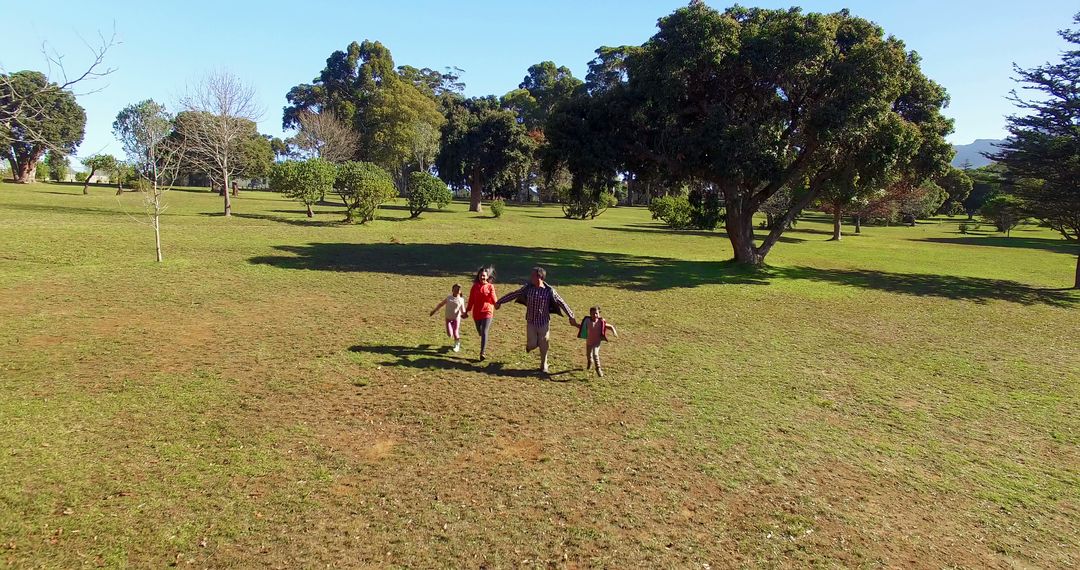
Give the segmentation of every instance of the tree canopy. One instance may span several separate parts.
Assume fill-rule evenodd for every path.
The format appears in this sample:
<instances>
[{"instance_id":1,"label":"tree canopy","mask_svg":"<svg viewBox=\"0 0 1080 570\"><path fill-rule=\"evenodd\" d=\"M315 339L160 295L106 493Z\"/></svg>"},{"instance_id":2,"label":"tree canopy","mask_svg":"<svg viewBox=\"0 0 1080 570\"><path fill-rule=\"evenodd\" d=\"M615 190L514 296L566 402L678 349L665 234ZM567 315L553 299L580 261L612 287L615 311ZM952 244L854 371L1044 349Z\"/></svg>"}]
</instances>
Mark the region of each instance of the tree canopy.
<instances>
[{"instance_id":1,"label":"tree canopy","mask_svg":"<svg viewBox=\"0 0 1080 570\"><path fill-rule=\"evenodd\" d=\"M317 158L313 158L303 161L286 161L274 164L270 169L269 176L269 182L270 188L298 201L306 206L307 217L311 218L314 214L312 206L324 197L326 193L333 189L336 173L334 165L325 159Z\"/></svg>"},{"instance_id":2,"label":"tree canopy","mask_svg":"<svg viewBox=\"0 0 1080 570\"><path fill-rule=\"evenodd\" d=\"M86 114L71 92L60 88L57 84L49 82L45 74L35 71L21 71L0 77L0 114L10 119L0 125L0 157L9 161L15 181L21 183L33 182L35 166L47 151L52 150L66 155L73 154L85 136Z\"/></svg>"},{"instance_id":3,"label":"tree canopy","mask_svg":"<svg viewBox=\"0 0 1080 570\"><path fill-rule=\"evenodd\" d=\"M390 51L381 42L366 40L361 43L353 42L343 51L334 51L326 61L326 66L312 83L294 86L286 95L289 105L283 110L283 127L298 128L305 113L331 113L351 128L360 138L351 159L376 163L393 174L399 189L404 189L408 171L429 168L437 152L438 132L444 121L437 102L442 96L459 92L462 86L458 76L449 71L445 74L425 68L419 69L409 66L395 67Z\"/></svg>"},{"instance_id":4,"label":"tree canopy","mask_svg":"<svg viewBox=\"0 0 1080 570\"><path fill-rule=\"evenodd\" d=\"M1058 32L1073 47L1063 53L1061 61L1027 69L1015 68L1019 81L1024 84L1024 89L1037 92L1039 96L1026 100L1014 92L1013 100L1025 114L1008 117L1008 129L1011 136L991 158L999 161L1006 169L1006 176L1014 182L1013 191L1026 202L1027 211L1070 241L1080 241L1080 28ZM1078 257L1074 287L1080 288L1080 255ZM1074 17L1074 24L1080 24L1080 13Z\"/></svg>"},{"instance_id":5,"label":"tree canopy","mask_svg":"<svg viewBox=\"0 0 1080 570\"><path fill-rule=\"evenodd\" d=\"M734 7L721 13L697 1L660 20L657 34L638 48L598 49L584 92L564 109L563 134L547 133L576 176L607 177L626 171L686 182L699 181L713 186L723 198L726 230L737 261L759 265L788 225L777 223L760 244L755 241L753 215L766 200L786 186L806 185L809 189L783 218L790 219L823 191L823 185L858 170L859 179L867 174L866 158L881 152L888 162L871 167L911 177L927 177L942 172L952 153L944 138L952 124L939 113L948 100L944 90L921 74L918 55L907 51L900 40L886 36L880 27L843 11L830 14Z\"/></svg>"},{"instance_id":6,"label":"tree canopy","mask_svg":"<svg viewBox=\"0 0 1080 570\"><path fill-rule=\"evenodd\" d=\"M440 177L450 185L469 187L471 192L471 211L481 211L481 203L485 189L514 183L523 177L529 166L535 144L513 111L502 109L494 97L471 99L450 103L447 113L447 123L442 127L440 150L436 163Z\"/></svg>"}]
</instances>

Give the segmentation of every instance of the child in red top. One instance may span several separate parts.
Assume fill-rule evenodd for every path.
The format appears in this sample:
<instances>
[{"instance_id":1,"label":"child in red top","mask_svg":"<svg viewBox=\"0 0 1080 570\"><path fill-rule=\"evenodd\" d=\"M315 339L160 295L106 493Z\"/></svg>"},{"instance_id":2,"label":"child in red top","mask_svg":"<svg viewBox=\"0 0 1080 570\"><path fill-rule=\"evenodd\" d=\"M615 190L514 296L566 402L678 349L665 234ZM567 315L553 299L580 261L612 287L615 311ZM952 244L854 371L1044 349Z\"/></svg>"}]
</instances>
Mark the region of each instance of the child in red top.
<instances>
[{"instance_id":1,"label":"child in red top","mask_svg":"<svg viewBox=\"0 0 1080 570\"><path fill-rule=\"evenodd\" d=\"M600 316L600 306L590 307L590 315L582 321L579 337L586 339L586 346L587 370L595 363L596 372L599 377L603 377L599 354L601 342L607 340L607 334L609 330L616 338L618 335L616 329Z\"/></svg>"},{"instance_id":2,"label":"child in red top","mask_svg":"<svg viewBox=\"0 0 1080 570\"><path fill-rule=\"evenodd\" d=\"M480 268L477 272L468 298L468 302L465 308L465 315L472 313L476 329L480 337L480 350L479 361L485 360L488 336L494 313L497 297L493 283L494 279L494 269L490 266Z\"/></svg>"}]
</instances>

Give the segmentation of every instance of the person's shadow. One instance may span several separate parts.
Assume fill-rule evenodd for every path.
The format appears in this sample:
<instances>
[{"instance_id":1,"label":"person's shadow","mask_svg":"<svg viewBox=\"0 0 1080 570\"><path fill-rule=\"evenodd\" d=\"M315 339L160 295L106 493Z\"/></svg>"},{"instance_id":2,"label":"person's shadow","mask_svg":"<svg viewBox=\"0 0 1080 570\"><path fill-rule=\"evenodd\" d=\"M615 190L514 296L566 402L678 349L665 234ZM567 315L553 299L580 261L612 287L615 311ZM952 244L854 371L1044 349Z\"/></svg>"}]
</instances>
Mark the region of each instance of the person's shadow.
<instances>
[{"instance_id":1,"label":"person's shadow","mask_svg":"<svg viewBox=\"0 0 1080 570\"><path fill-rule=\"evenodd\" d=\"M543 374L534 369L507 368L504 363L491 361L477 362L453 353L449 346L438 347L428 344L414 346L394 345L355 345L349 348L349 352L383 355L390 359L376 363L381 366L398 366L428 370L454 370L479 373L495 376L513 378L534 378L558 381L558 377L568 374L573 370L567 370Z\"/></svg>"}]
</instances>

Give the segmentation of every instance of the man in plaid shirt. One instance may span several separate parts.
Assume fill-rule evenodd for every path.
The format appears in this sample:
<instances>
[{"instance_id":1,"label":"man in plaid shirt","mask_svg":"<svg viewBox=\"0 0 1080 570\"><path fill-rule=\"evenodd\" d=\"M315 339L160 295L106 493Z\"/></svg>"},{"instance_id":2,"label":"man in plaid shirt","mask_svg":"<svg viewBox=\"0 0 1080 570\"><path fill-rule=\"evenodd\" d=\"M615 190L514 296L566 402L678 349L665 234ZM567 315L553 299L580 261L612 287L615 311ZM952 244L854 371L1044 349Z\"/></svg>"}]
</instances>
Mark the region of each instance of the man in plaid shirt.
<instances>
[{"instance_id":1,"label":"man in plaid shirt","mask_svg":"<svg viewBox=\"0 0 1080 570\"><path fill-rule=\"evenodd\" d=\"M531 274L530 283L523 287L498 299L494 308L498 309L506 302L518 300L523 297L526 305L526 330L527 334L526 351L530 352L539 347L541 360L541 373L548 374L549 325L551 312L555 310L561 314L565 313L571 326L578 326L572 310L558 293L545 283L546 271L541 267L534 267Z\"/></svg>"}]
</instances>

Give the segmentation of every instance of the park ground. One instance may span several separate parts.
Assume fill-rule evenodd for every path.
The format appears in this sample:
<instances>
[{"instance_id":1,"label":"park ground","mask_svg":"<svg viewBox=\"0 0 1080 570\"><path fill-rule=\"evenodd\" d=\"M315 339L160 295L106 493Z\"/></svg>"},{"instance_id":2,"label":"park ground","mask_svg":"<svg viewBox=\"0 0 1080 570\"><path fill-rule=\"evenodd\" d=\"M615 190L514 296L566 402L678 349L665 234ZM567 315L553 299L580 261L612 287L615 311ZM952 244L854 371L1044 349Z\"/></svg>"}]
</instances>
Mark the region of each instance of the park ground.
<instances>
[{"instance_id":1,"label":"park ground","mask_svg":"<svg viewBox=\"0 0 1080 570\"><path fill-rule=\"evenodd\" d=\"M61 184L3 185L0 194L0 559L11 567L541 567L574 568L873 567L1062 568L1080 565L1080 295L1070 291L1076 253L1048 230L1024 225L1008 238L985 230L960 235L957 220L939 219L908 227L864 227L863 234L828 243L829 221L810 215L779 243L762 272L739 271L723 261L731 252L721 232L671 232L656 224L642 208L616 208L593 221L566 221L557 207L510 207L501 219L470 213L459 203L412 221L399 203L368 226L343 226L341 207L325 203L307 220L301 206L266 192L243 192L226 220L218 197L201 191L173 191L163 224L164 264L153 263L153 232L140 222L139 196ZM467 325L462 354L449 353L432 306L485 261L497 266L499 292L508 292L539 263L579 315L599 303L621 334L602 349L608 375L601 380L583 372L583 348L568 325L554 322L552 377L535 376L536 356L523 354L523 310L515 304L496 313L490 362L476 363L475 333Z\"/></svg>"}]
</instances>

